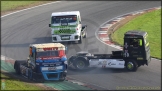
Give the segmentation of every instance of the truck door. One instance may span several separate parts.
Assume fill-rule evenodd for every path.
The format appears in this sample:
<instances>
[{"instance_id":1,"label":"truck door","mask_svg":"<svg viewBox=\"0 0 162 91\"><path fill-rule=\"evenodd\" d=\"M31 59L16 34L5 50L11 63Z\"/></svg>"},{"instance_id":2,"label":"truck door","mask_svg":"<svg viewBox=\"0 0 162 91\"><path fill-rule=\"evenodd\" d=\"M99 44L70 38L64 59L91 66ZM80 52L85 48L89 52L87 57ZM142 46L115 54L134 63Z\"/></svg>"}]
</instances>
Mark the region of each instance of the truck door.
<instances>
[{"instance_id":1,"label":"truck door","mask_svg":"<svg viewBox=\"0 0 162 91\"><path fill-rule=\"evenodd\" d=\"M123 46L125 46L124 51L125 49L125 54L126 54L128 55L124 57L140 58L144 56L144 54L143 54L145 50L144 51L143 40L142 38L126 38L128 39L124 39L128 41L125 41L125 45ZM127 49L126 47L127 45Z\"/></svg>"},{"instance_id":2,"label":"truck door","mask_svg":"<svg viewBox=\"0 0 162 91\"><path fill-rule=\"evenodd\" d=\"M30 59L28 63L29 67L30 66L33 70L35 66L35 49L32 47L30 47L30 56L29 54Z\"/></svg>"}]
</instances>

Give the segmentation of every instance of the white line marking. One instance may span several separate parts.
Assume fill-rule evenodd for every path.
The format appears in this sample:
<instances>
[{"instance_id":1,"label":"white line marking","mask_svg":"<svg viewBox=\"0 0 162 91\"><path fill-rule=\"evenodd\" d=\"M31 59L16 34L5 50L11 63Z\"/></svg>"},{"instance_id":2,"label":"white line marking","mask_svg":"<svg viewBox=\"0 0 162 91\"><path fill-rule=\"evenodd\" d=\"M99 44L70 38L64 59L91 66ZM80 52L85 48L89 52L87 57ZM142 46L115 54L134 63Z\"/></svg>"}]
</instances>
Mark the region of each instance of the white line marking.
<instances>
[{"instance_id":1,"label":"white line marking","mask_svg":"<svg viewBox=\"0 0 162 91\"><path fill-rule=\"evenodd\" d=\"M51 3L48 3L36 6L29 8L21 10L14 12L1 16L1 18L14 14L20 12L27 10L33 9L38 7L47 5L57 3L62 1L55 1Z\"/></svg>"}]
</instances>

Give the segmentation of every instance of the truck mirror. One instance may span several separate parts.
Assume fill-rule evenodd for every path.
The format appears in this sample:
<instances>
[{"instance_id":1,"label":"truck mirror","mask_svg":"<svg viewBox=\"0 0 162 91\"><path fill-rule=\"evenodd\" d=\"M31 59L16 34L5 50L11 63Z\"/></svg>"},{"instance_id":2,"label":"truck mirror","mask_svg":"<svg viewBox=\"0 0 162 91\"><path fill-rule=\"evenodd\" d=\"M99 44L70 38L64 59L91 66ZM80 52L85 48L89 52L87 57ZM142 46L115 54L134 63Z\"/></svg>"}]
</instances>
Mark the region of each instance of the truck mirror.
<instances>
[{"instance_id":1,"label":"truck mirror","mask_svg":"<svg viewBox=\"0 0 162 91\"><path fill-rule=\"evenodd\" d=\"M49 27L51 27L51 24L49 24Z\"/></svg>"}]
</instances>

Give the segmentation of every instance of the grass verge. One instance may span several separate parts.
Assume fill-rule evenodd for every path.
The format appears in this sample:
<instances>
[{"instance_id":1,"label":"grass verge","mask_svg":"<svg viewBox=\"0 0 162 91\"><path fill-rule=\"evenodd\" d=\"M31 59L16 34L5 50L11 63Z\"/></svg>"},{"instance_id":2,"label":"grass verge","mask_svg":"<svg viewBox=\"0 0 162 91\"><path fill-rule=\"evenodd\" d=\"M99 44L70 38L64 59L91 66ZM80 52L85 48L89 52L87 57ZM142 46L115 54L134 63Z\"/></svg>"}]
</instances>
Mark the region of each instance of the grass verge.
<instances>
[{"instance_id":1,"label":"grass verge","mask_svg":"<svg viewBox=\"0 0 162 91\"><path fill-rule=\"evenodd\" d=\"M117 43L123 46L123 41L124 33L128 31L129 30L142 30L147 32L148 33L149 45L150 43L151 56L154 57L161 59L162 59L161 54L161 9L157 10L156 10L142 15L135 18L127 23L126 24L115 31L114 34L111 35L112 40Z\"/></svg>"},{"instance_id":2,"label":"grass verge","mask_svg":"<svg viewBox=\"0 0 162 91\"><path fill-rule=\"evenodd\" d=\"M46 90L42 87L33 85L29 83L23 82L18 79L14 79L10 77L5 75L2 73L1 74L1 90Z\"/></svg>"}]
</instances>

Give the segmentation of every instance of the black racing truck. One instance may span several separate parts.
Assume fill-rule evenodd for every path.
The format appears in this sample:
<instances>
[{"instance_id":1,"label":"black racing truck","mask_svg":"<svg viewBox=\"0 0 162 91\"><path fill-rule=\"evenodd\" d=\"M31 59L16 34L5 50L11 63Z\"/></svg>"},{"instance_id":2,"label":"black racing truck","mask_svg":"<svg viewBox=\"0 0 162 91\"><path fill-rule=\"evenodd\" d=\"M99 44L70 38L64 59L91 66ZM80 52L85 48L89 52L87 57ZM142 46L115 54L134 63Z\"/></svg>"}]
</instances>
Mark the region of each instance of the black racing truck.
<instances>
[{"instance_id":1,"label":"black racing truck","mask_svg":"<svg viewBox=\"0 0 162 91\"><path fill-rule=\"evenodd\" d=\"M129 70L130 71L136 71L138 67L139 67L142 65L148 65L151 60L150 54L150 50L149 43L147 40L148 36L147 32L138 30L130 30L124 34L124 43L123 50L119 51L112 51L112 54L93 54L86 52L79 52L75 55L70 57L68 60L68 66L72 68L78 69L79 70L83 70L89 67L93 67L110 68L125 68Z\"/></svg>"}]
</instances>

